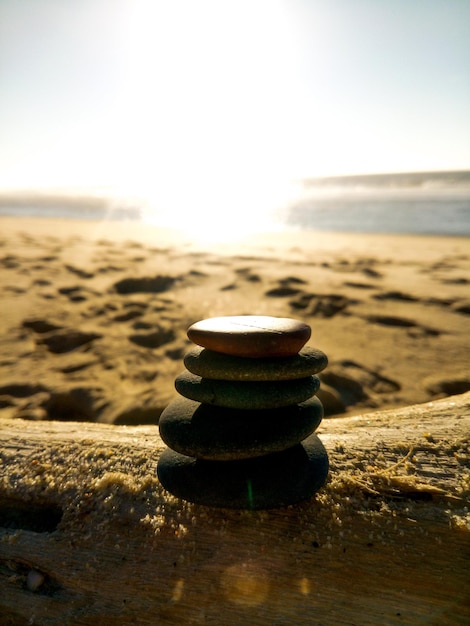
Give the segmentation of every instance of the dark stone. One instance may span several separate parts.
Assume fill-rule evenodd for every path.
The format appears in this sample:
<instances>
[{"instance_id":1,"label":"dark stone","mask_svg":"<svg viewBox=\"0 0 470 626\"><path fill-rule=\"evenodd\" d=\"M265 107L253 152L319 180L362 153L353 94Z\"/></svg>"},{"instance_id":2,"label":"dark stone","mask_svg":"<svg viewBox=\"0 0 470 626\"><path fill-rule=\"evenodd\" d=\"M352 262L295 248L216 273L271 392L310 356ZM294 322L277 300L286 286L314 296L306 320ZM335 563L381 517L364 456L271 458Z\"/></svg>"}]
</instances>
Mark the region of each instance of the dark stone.
<instances>
[{"instance_id":1,"label":"dark stone","mask_svg":"<svg viewBox=\"0 0 470 626\"><path fill-rule=\"evenodd\" d=\"M200 321L189 327L187 333L189 339L195 343L208 349L236 356L255 358L286 356L292 356L299 352L309 339L311 335L311 329L307 324L290 318L279 318L267 316L233 316L212 318Z\"/></svg>"},{"instance_id":2,"label":"dark stone","mask_svg":"<svg viewBox=\"0 0 470 626\"><path fill-rule=\"evenodd\" d=\"M158 477L164 488L177 497L193 502L209 506L240 509L267 509L281 507L307 499L320 489L325 482L328 472L328 458L326 450L317 436L313 434L302 443L284 451L253 459L237 461L210 461L192 458L167 449L162 453L157 466Z\"/></svg>"},{"instance_id":3,"label":"dark stone","mask_svg":"<svg viewBox=\"0 0 470 626\"><path fill-rule=\"evenodd\" d=\"M321 383L316 375L299 379L284 381L234 381L216 380L197 376L186 370L175 378L175 386L178 393L187 398L212 405L238 409L269 409L281 407L305 401L317 392Z\"/></svg>"},{"instance_id":4,"label":"dark stone","mask_svg":"<svg viewBox=\"0 0 470 626\"><path fill-rule=\"evenodd\" d=\"M318 349L305 347L296 355L289 357L277 357L258 359L238 357L220 353L197 346L188 352L184 358L184 364L189 371L199 376L219 380L258 381L288 380L306 377L322 371L327 365L328 361L326 355Z\"/></svg>"},{"instance_id":5,"label":"dark stone","mask_svg":"<svg viewBox=\"0 0 470 626\"><path fill-rule=\"evenodd\" d=\"M323 418L323 408L318 398L314 397L305 402L277 409L259 411L230 409L212 406L183 398L176 398L161 414L159 424L161 438L172 449L182 454L204 459L225 461L257 457L287 449L304 440L317 428Z\"/></svg>"}]
</instances>

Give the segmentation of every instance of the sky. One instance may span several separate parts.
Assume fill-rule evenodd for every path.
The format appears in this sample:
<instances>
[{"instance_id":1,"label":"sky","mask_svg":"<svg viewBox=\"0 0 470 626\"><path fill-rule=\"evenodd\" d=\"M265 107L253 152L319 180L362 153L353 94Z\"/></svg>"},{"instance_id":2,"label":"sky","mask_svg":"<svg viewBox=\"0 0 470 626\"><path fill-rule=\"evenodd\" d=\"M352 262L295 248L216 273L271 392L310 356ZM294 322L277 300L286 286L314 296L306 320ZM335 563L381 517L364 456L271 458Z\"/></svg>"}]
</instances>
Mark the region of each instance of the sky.
<instances>
[{"instance_id":1,"label":"sky","mask_svg":"<svg viewBox=\"0 0 470 626\"><path fill-rule=\"evenodd\" d=\"M222 196L235 207L248 195L254 202L269 203L282 196L292 179L319 176L435 170L470 169L470 0L190 0L0 0L0 189L39 189L108 190L120 194L150 198L157 204L215 207Z\"/></svg>"}]
</instances>

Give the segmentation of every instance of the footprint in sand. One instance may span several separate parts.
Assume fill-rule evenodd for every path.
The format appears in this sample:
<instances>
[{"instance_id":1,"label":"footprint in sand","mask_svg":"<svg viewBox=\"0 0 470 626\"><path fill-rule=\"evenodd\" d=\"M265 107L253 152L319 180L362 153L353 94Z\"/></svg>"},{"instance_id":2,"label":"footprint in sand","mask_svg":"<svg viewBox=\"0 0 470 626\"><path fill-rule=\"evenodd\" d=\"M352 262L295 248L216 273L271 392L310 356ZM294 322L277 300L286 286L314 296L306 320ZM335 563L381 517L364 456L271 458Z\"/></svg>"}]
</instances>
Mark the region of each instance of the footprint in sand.
<instances>
[{"instance_id":1,"label":"footprint in sand","mask_svg":"<svg viewBox=\"0 0 470 626\"><path fill-rule=\"evenodd\" d=\"M462 394L470 390L470 376L466 376L451 378L437 378L434 376L428 378L425 382L425 389L432 396L436 398Z\"/></svg>"},{"instance_id":2,"label":"footprint in sand","mask_svg":"<svg viewBox=\"0 0 470 626\"><path fill-rule=\"evenodd\" d=\"M42 319L35 318L33 319L26 319L22 321L22 327L30 329L39 334L47 333L52 331L59 330L64 327L47 321Z\"/></svg>"},{"instance_id":3,"label":"footprint in sand","mask_svg":"<svg viewBox=\"0 0 470 626\"><path fill-rule=\"evenodd\" d=\"M370 401L370 394L381 394L394 393L400 390L401 386L398 382L381 375L376 372L353 361L349 360L336 361L330 364L328 370L323 372L319 375L321 380L327 385L335 390L340 397L345 407L352 406L361 402L369 401L369 406L374 406Z\"/></svg>"},{"instance_id":4,"label":"footprint in sand","mask_svg":"<svg viewBox=\"0 0 470 626\"><path fill-rule=\"evenodd\" d=\"M238 275L237 277L247 282L257 283L262 281L261 277L257 274L252 272L251 268L239 268L234 271ZM236 289L240 286L235 282L226 285L220 288L220 291L227 291Z\"/></svg>"},{"instance_id":5,"label":"footprint in sand","mask_svg":"<svg viewBox=\"0 0 470 626\"><path fill-rule=\"evenodd\" d=\"M21 262L19 258L18 258L13 255L8 255L0 259L0 265L6 269L16 269L20 267L21 266Z\"/></svg>"},{"instance_id":6,"label":"footprint in sand","mask_svg":"<svg viewBox=\"0 0 470 626\"><path fill-rule=\"evenodd\" d=\"M72 329L63 329L60 330L49 332L38 338L36 343L39 345L45 345L50 352L58 354L69 352L90 343L95 340L100 338L104 335L98 333L88 332L84 332Z\"/></svg>"},{"instance_id":7,"label":"footprint in sand","mask_svg":"<svg viewBox=\"0 0 470 626\"><path fill-rule=\"evenodd\" d=\"M70 302L79 303L88 300L90 296L95 297L100 294L89 289L78 286L73 286L69 287L62 287L57 290L62 295L66 295Z\"/></svg>"},{"instance_id":8,"label":"footprint in sand","mask_svg":"<svg viewBox=\"0 0 470 626\"><path fill-rule=\"evenodd\" d=\"M470 280L464 277L457 277L453 278L444 279L441 281L444 285L445 284L466 285L470 283Z\"/></svg>"},{"instance_id":9,"label":"footprint in sand","mask_svg":"<svg viewBox=\"0 0 470 626\"><path fill-rule=\"evenodd\" d=\"M386 300L408 302L415 302L420 299L409 294L404 293L400 291L390 291L386 292L382 292L371 296L375 299L380 300Z\"/></svg>"},{"instance_id":10,"label":"footprint in sand","mask_svg":"<svg viewBox=\"0 0 470 626\"><path fill-rule=\"evenodd\" d=\"M319 375L323 387L326 385L328 391L336 396L337 409L339 407L338 398L344 408L356 405L358 403L369 399L369 397L361 383L349 376L330 370L330 366L328 372L323 372Z\"/></svg>"},{"instance_id":11,"label":"footprint in sand","mask_svg":"<svg viewBox=\"0 0 470 626\"><path fill-rule=\"evenodd\" d=\"M132 326L135 331L136 330L145 330L152 329L155 325L155 324L149 321L143 320L139 320L133 323Z\"/></svg>"},{"instance_id":12,"label":"footprint in sand","mask_svg":"<svg viewBox=\"0 0 470 626\"><path fill-rule=\"evenodd\" d=\"M364 317L365 320L372 323L392 327L397 327L410 329L408 334L413 337L426 336L439 336L442 331L432 328L423 326L412 320L398 316L384 315L369 315Z\"/></svg>"},{"instance_id":13,"label":"footprint in sand","mask_svg":"<svg viewBox=\"0 0 470 626\"><path fill-rule=\"evenodd\" d=\"M444 298L438 297L432 296L434 297L427 298L423 300L423 303L428 304L446 307L453 305L457 300L456 298Z\"/></svg>"},{"instance_id":14,"label":"footprint in sand","mask_svg":"<svg viewBox=\"0 0 470 626\"><path fill-rule=\"evenodd\" d=\"M68 389L51 391L47 399L44 400L41 406L45 411L47 415L47 419L65 421L97 421L109 403L104 389L97 387L76 387Z\"/></svg>"},{"instance_id":15,"label":"footprint in sand","mask_svg":"<svg viewBox=\"0 0 470 626\"><path fill-rule=\"evenodd\" d=\"M124 312L113 317L113 321L122 322L129 321L142 316L145 312L140 308L130 308Z\"/></svg>"},{"instance_id":16,"label":"footprint in sand","mask_svg":"<svg viewBox=\"0 0 470 626\"><path fill-rule=\"evenodd\" d=\"M102 305L91 305L87 311L81 313L82 317L86 318L90 318L99 317L109 314L111 312L115 312L119 310L119 306L111 302L107 302L106 304Z\"/></svg>"},{"instance_id":17,"label":"footprint in sand","mask_svg":"<svg viewBox=\"0 0 470 626\"><path fill-rule=\"evenodd\" d=\"M178 346L174 348L168 349L165 352L165 356L171 359L172 360L178 361L182 361L185 353L187 349L185 345L181 346Z\"/></svg>"},{"instance_id":18,"label":"footprint in sand","mask_svg":"<svg viewBox=\"0 0 470 626\"><path fill-rule=\"evenodd\" d=\"M175 338L175 332L170 328L158 328L150 333L137 333L129 336L129 340L140 347L151 348L151 349L158 348L174 340ZM155 329L154 325L151 326Z\"/></svg>"},{"instance_id":19,"label":"footprint in sand","mask_svg":"<svg viewBox=\"0 0 470 626\"><path fill-rule=\"evenodd\" d=\"M278 281L278 286L266 292L265 295L271 297L287 297L298 294L302 292L300 285L308 284L304 280L293 276L289 276Z\"/></svg>"},{"instance_id":20,"label":"footprint in sand","mask_svg":"<svg viewBox=\"0 0 470 626\"><path fill-rule=\"evenodd\" d=\"M251 268L239 268L235 270L235 273L239 275L240 277L249 282L261 282L261 277L257 274L253 272Z\"/></svg>"},{"instance_id":21,"label":"footprint in sand","mask_svg":"<svg viewBox=\"0 0 470 626\"><path fill-rule=\"evenodd\" d=\"M348 305L357 304L358 300L348 298L338 294L303 294L298 299L288 302L293 309L304 310L311 307L307 314L317 317L324 318L330 318L340 313L347 314Z\"/></svg>"},{"instance_id":22,"label":"footprint in sand","mask_svg":"<svg viewBox=\"0 0 470 626\"><path fill-rule=\"evenodd\" d=\"M72 374L77 372L82 371L97 364L99 360L92 358L87 357L82 360L69 363L60 366L56 369L61 372L65 374ZM85 357L85 354L80 356Z\"/></svg>"},{"instance_id":23,"label":"footprint in sand","mask_svg":"<svg viewBox=\"0 0 470 626\"><path fill-rule=\"evenodd\" d=\"M264 295L271 297L288 297L299 293L302 291L298 288L292 287L286 285L284 286L280 286L267 291Z\"/></svg>"},{"instance_id":24,"label":"footprint in sand","mask_svg":"<svg viewBox=\"0 0 470 626\"><path fill-rule=\"evenodd\" d=\"M119 272L124 271L126 268L123 266L119 266L111 264L108 265L99 267L98 266L97 271L98 273Z\"/></svg>"},{"instance_id":25,"label":"footprint in sand","mask_svg":"<svg viewBox=\"0 0 470 626\"><path fill-rule=\"evenodd\" d=\"M470 314L470 300L460 300L458 301L453 303L451 307L452 310L458 313L465 314L467 315Z\"/></svg>"},{"instance_id":26,"label":"footprint in sand","mask_svg":"<svg viewBox=\"0 0 470 626\"><path fill-rule=\"evenodd\" d=\"M89 272L71 265L66 264L65 267L69 272L74 274L81 278L86 279L88 279L93 278L94 274L95 273Z\"/></svg>"},{"instance_id":27,"label":"footprint in sand","mask_svg":"<svg viewBox=\"0 0 470 626\"><path fill-rule=\"evenodd\" d=\"M160 416L166 405L162 405L157 403L153 406L136 406L129 408L117 413L109 422L115 425L157 425L159 421Z\"/></svg>"},{"instance_id":28,"label":"footprint in sand","mask_svg":"<svg viewBox=\"0 0 470 626\"><path fill-rule=\"evenodd\" d=\"M361 269L361 272L367 276L373 278L380 278L384 275L371 267L366 267Z\"/></svg>"},{"instance_id":29,"label":"footprint in sand","mask_svg":"<svg viewBox=\"0 0 470 626\"><path fill-rule=\"evenodd\" d=\"M168 401L157 396L154 391L153 385L152 388L140 394L138 398L134 401L131 400L129 404L123 405L122 401L118 403L114 403L107 412L107 417L106 421L115 425L139 425L146 424L157 425L161 414L168 403Z\"/></svg>"},{"instance_id":30,"label":"footprint in sand","mask_svg":"<svg viewBox=\"0 0 470 626\"><path fill-rule=\"evenodd\" d=\"M31 384L20 382L22 383L10 383L6 385L0 386L0 396L10 396L14 398L24 398L29 397L42 392L47 391L47 388L42 385L36 384Z\"/></svg>"},{"instance_id":31,"label":"footprint in sand","mask_svg":"<svg viewBox=\"0 0 470 626\"><path fill-rule=\"evenodd\" d=\"M346 281L342 284L344 284L344 286L349 287L361 289L376 289L376 285L372 285L368 283L357 282L353 281Z\"/></svg>"},{"instance_id":32,"label":"footprint in sand","mask_svg":"<svg viewBox=\"0 0 470 626\"><path fill-rule=\"evenodd\" d=\"M188 273L189 276L199 278L203 277L207 277L207 273L199 271L200 270L190 270Z\"/></svg>"},{"instance_id":33,"label":"footprint in sand","mask_svg":"<svg viewBox=\"0 0 470 626\"><path fill-rule=\"evenodd\" d=\"M158 275L154 277L125 278L114 283L114 288L117 293L125 295L135 293L159 293L169 290L177 280L175 277L162 275Z\"/></svg>"},{"instance_id":34,"label":"footprint in sand","mask_svg":"<svg viewBox=\"0 0 470 626\"><path fill-rule=\"evenodd\" d=\"M321 263L322 266L338 272L349 272L353 273L360 272L366 276L372 278L380 278L384 275L373 268L375 261L374 259L360 259L351 261L347 259L340 259L332 263L326 262Z\"/></svg>"},{"instance_id":35,"label":"footprint in sand","mask_svg":"<svg viewBox=\"0 0 470 626\"><path fill-rule=\"evenodd\" d=\"M0 409L14 409L17 416L28 418L23 412L26 407L30 407L31 411L29 412L33 419L44 419L42 413L36 410L38 404L48 390L45 386L38 384L30 384L22 382L17 383L13 382L0 386Z\"/></svg>"}]
</instances>

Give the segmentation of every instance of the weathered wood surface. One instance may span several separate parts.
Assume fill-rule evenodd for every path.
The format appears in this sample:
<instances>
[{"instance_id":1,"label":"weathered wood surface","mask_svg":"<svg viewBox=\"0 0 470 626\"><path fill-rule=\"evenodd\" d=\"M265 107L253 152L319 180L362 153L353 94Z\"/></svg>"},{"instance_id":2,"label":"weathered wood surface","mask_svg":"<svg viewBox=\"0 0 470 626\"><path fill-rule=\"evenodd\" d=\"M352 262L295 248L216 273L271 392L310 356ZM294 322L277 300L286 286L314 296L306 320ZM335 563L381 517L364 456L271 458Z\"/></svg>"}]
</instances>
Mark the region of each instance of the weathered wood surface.
<instances>
[{"instance_id":1,"label":"weathered wood surface","mask_svg":"<svg viewBox=\"0 0 470 626\"><path fill-rule=\"evenodd\" d=\"M324 421L318 431L330 455L331 471L328 483L315 499L284 509L252 512L211 509L182 502L164 493L155 476L155 466L163 446L155 427L116 427L86 423L4 421L0 422L0 624L20 625L193 624L345 625L412 624L440 625L470 623L469 461L470 397L470 392L434 403L356 417Z\"/></svg>"}]
</instances>

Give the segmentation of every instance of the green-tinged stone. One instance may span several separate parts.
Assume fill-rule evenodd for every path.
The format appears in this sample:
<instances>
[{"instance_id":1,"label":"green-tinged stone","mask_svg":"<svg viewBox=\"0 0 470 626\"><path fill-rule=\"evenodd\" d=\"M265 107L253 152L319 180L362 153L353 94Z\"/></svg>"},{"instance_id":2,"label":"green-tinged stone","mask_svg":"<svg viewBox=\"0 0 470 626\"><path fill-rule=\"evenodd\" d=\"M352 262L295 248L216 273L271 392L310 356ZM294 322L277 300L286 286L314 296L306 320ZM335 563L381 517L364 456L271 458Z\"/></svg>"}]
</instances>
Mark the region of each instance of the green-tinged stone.
<instances>
[{"instance_id":1,"label":"green-tinged stone","mask_svg":"<svg viewBox=\"0 0 470 626\"><path fill-rule=\"evenodd\" d=\"M318 437L314 433L302 443L284 451L253 459L237 461L210 461L192 458L167 449L162 453L157 466L157 473L160 481L164 488L177 497L193 502L209 506L242 509L265 509L276 508L299 502L310 497L323 486L328 474L328 457L325 449Z\"/></svg>"},{"instance_id":2,"label":"green-tinged stone","mask_svg":"<svg viewBox=\"0 0 470 626\"><path fill-rule=\"evenodd\" d=\"M287 449L304 440L317 428L323 418L323 408L318 398L314 397L305 402L276 409L256 411L250 410L230 409L208 405L184 398L176 398L161 414L159 422L160 436L171 449L184 455L210 460L226 461L256 457Z\"/></svg>"},{"instance_id":3,"label":"green-tinged stone","mask_svg":"<svg viewBox=\"0 0 470 626\"><path fill-rule=\"evenodd\" d=\"M186 332L191 341L210 350L242 357L257 358L284 356L292 356L299 352L309 339L311 335L311 328L306 324L295 319L266 316L231 316L205 319L190 326Z\"/></svg>"},{"instance_id":4,"label":"green-tinged stone","mask_svg":"<svg viewBox=\"0 0 470 626\"><path fill-rule=\"evenodd\" d=\"M212 405L238 409L271 409L302 402L314 395L319 388L320 382L318 376L311 376L299 379L284 381L233 381L217 380L199 377L186 370L175 378L175 389L183 396L192 400Z\"/></svg>"},{"instance_id":5,"label":"green-tinged stone","mask_svg":"<svg viewBox=\"0 0 470 626\"><path fill-rule=\"evenodd\" d=\"M322 351L306 346L298 354L288 357L246 358L228 355L210 350L197 346L190 350L184 357L184 364L190 372L199 376L219 380L258 381L289 380L307 377L323 370L327 365L328 361L327 357Z\"/></svg>"}]
</instances>

